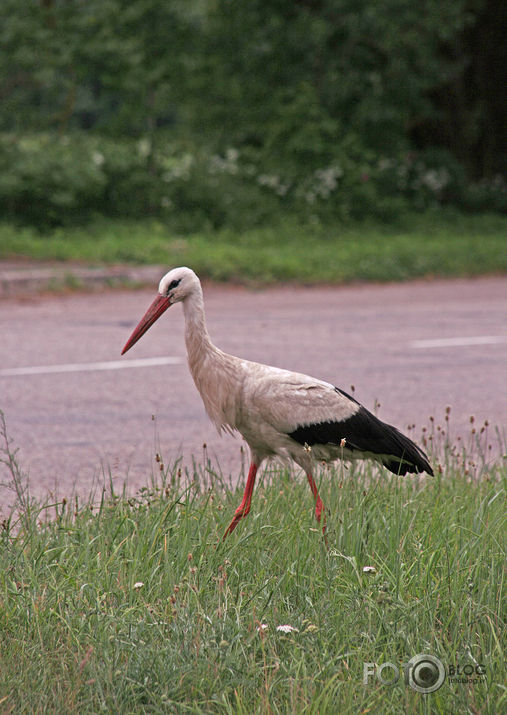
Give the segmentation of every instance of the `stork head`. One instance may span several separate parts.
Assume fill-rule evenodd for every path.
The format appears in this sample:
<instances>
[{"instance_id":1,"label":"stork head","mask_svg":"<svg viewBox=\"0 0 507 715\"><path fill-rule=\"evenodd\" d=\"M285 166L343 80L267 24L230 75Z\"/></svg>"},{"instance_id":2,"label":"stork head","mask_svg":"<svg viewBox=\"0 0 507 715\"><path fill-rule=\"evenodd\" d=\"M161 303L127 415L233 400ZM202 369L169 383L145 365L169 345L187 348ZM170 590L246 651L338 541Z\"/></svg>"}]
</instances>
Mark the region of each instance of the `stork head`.
<instances>
[{"instance_id":1,"label":"stork head","mask_svg":"<svg viewBox=\"0 0 507 715\"><path fill-rule=\"evenodd\" d=\"M122 354L128 351L147 331L160 316L174 303L184 301L188 296L199 288L200 283L198 277L190 268L184 267L171 269L160 281L158 294L140 321L122 350Z\"/></svg>"},{"instance_id":2,"label":"stork head","mask_svg":"<svg viewBox=\"0 0 507 715\"><path fill-rule=\"evenodd\" d=\"M159 284L159 295L168 298L171 305L177 302L183 301L188 295L194 291L199 284L199 280L194 271L186 267L179 267L171 270L162 278Z\"/></svg>"}]
</instances>

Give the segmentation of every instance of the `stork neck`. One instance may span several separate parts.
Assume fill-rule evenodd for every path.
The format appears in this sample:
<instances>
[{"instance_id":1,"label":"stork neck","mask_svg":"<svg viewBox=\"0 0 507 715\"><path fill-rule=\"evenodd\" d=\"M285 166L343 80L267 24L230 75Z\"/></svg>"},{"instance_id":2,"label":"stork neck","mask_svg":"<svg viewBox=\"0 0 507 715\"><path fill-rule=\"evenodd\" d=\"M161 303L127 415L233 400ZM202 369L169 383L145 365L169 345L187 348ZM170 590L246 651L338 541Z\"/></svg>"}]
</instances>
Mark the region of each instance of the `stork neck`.
<instances>
[{"instance_id":1,"label":"stork neck","mask_svg":"<svg viewBox=\"0 0 507 715\"><path fill-rule=\"evenodd\" d=\"M238 392L241 382L241 375L238 369L238 360L222 351L213 345L206 327L202 292L200 288L188 296L183 303L185 322L185 336L189 368L196 386L203 400L206 411L218 430L224 429L235 430L237 422L237 414L240 403Z\"/></svg>"},{"instance_id":2,"label":"stork neck","mask_svg":"<svg viewBox=\"0 0 507 715\"><path fill-rule=\"evenodd\" d=\"M206 324L202 291L199 286L199 290L190 295L183 303L183 308L185 320L185 339L187 350L188 359L191 366L197 361L201 361L206 353L214 352L214 347L211 341Z\"/></svg>"}]
</instances>

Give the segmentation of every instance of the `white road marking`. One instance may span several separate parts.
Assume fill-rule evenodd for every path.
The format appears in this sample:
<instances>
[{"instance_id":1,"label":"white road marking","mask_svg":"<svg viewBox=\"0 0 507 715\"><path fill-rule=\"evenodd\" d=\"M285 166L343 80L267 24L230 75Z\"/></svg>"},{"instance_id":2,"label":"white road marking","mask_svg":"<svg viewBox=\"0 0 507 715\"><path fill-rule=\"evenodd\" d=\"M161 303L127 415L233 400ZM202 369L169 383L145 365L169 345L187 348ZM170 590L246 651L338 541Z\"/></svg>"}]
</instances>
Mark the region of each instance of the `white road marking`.
<instances>
[{"instance_id":1,"label":"white road marking","mask_svg":"<svg viewBox=\"0 0 507 715\"><path fill-rule=\"evenodd\" d=\"M411 347L418 349L433 348L456 347L484 345L507 343L507 336L475 336L448 338L415 340L411 342Z\"/></svg>"},{"instance_id":2,"label":"white road marking","mask_svg":"<svg viewBox=\"0 0 507 715\"><path fill-rule=\"evenodd\" d=\"M132 359L101 362L81 363L41 366L32 366L0 369L0 377L7 377L65 373L89 371L99 371L181 364L182 358L168 356L151 358ZM471 336L465 337L414 340L410 343L411 347L417 349L458 347L507 343L507 336Z\"/></svg>"},{"instance_id":3,"label":"white road marking","mask_svg":"<svg viewBox=\"0 0 507 715\"><path fill-rule=\"evenodd\" d=\"M132 368L149 367L180 364L183 359L176 357L153 357L155 358L133 359L121 360L102 362L80 363L43 366L38 366L0 369L0 377L26 376L31 375L53 374L75 372L90 371L113 370Z\"/></svg>"}]
</instances>

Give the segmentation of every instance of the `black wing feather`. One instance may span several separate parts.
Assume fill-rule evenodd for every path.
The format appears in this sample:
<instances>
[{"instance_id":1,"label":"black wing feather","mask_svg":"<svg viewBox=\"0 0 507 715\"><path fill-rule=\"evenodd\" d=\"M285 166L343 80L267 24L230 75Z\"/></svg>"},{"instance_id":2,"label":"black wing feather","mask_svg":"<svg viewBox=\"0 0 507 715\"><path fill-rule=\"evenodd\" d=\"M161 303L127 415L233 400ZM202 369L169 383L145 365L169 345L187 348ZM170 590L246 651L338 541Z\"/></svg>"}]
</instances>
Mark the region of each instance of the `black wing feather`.
<instances>
[{"instance_id":1,"label":"black wing feather","mask_svg":"<svg viewBox=\"0 0 507 715\"><path fill-rule=\"evenodd\" d=\"M350 451L363 452L378 456L385 467L395 474L417 473L425 471L432 476L433 471L423 451L411 440L394 427L383 422L361 405L353 398L343 391L336 388L339 392L359 405L357 412L346 420L338 421L328 421L300 426L288 435L300 444L306 444L311 447L316 444L324 445L328 444L340 446L342 439L345 439L345 448Z\"/></svg>"}]
</instances>

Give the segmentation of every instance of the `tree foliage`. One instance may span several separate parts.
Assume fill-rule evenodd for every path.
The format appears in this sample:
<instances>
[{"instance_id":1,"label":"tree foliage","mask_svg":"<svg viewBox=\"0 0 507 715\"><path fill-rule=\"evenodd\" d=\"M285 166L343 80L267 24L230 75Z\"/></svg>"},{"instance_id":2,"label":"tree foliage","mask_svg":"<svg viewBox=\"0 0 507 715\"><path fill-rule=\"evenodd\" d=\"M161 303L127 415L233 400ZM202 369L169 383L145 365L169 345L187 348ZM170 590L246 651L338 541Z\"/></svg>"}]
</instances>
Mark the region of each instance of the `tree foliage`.
<instances>
[{"instance_id":1,"label":"tree foliage","mask_svg":"<svg viewBox=\"0 0 507 715\"><path fill-rule=\"evenodd\" d=\"M214 0L32 0L3 0L0 9L0 130L4 135L0 159L10 177L0 181L0 205L20 207L38 170L31 164L61 166L48 174L67 176L74 160L58 139L48 144L47 136L73 137L67 144L117 141L120 158L126 142L144 140L149 150L141 155L146 192L165 174L158 147L178 141L180 160L190 146L223 157L230 148L241 152L242 176L277 176L280 197L310 195L315 172L325 171L357 176L348 188L377 201L386 191L373 191L363 178L382 166L385 185L389 185L386 161L409 172L415 153L423 152L422 165L444 168L456 184L471 179L506 188L497 177L505 171L505 134L502 120L507 112L503 68L507 67L503 25L507 6L499 0L425 0L417 4L398 0ZM90 182L83 194L91 198L109 186L101 167L85 161L75 182L78 187L85 174ZM15 144L39 133L32 155ZM148 202L152 208L165 200L161 187ZM41 145L53 158L36 157ZM476 203L487 204L490 189ZM75 139L76 132L85 133L90 139ZM456 198L456 186L445 198Z\"/></svg>"}]
</instances>

